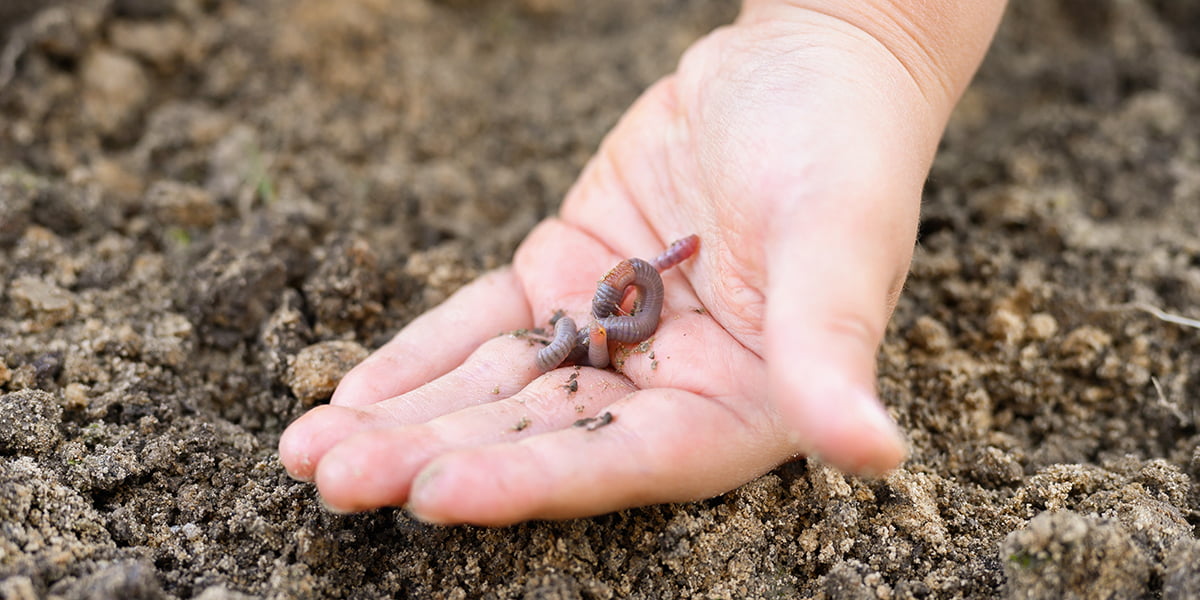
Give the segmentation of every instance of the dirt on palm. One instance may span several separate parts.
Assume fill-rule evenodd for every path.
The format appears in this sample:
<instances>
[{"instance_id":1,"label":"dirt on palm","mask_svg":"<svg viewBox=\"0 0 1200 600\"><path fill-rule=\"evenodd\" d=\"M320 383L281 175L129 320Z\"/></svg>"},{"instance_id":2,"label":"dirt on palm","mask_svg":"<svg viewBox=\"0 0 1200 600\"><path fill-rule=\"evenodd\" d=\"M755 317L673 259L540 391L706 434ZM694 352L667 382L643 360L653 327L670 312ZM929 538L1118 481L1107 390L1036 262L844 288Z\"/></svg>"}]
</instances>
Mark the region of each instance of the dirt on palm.
<instances>
[{"instance_id":1,"label":"dirt on palm","mask_svg":"<svg viewBox=\"0 0 1200 600\"><path fill-rule=\"evenodd\" d=\"M274 451L282 428L330 391L339 374L413 318L486 269L505 263L527 230L552 211L603 134L644 87L669 71L687 44L735 15L734 1L426 0L90 0L46 8L9 31L0 71L12 74L0 98L0 598L769 598L1186 598L1200 596L1200 450L1200 330L1151 313L1200 316L1200 26L1197 5L1169 0L1014 2L988 59L951 123L929 180L913 271L880 355L881 394L913 443L911 460L884 480L850 479L814 460L790 463L731 493L703 502L636 509L590 519L491 529L423 526L398 509L344 517L322 510L312 487L287 478ZM0 19L15 19L31 3L13 3Z\"/></svg>"}]
</instances>

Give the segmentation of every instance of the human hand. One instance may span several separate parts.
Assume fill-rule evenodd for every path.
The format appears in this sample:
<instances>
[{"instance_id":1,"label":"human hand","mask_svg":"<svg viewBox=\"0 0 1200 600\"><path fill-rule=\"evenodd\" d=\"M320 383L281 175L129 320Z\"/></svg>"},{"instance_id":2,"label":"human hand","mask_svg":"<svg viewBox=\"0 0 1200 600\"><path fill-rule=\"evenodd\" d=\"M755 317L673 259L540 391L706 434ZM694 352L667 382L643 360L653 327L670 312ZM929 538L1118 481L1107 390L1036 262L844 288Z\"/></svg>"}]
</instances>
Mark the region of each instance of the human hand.
<instances>
[{"instance_id":1,"label":"human hand","mask_svg":"<svg viewBox=\"0 0 1200 600\"><path fill-rule=\"evenodd\" d=\"M699 499L727 491L804 452L853 473L878 474L899 464L906 452L899 432L874 395L874 356L909 264L915 235L921 187L947 115L965 81L924 77L886 37L824 13L750 1L738 22L695 43L676 71L646 92L612 131L565 200L559 217L541 223L519 247L512 266L484 276L413 322L344 378L329 405L316 408L288 427L280 442L280 458L292 476L314 480L328 507L348 511L403 504L429 522L500 525L533 518L568 518L654 503ZM630 353L619 370L561 368L542 375L534 365L538 344L500 332L544 326L557 309L586 324L596 280L623 257L654 257L669 241L693 233L701 238L699 254L663 276L667 298L650 353ZM571 426L578 420L608 412L613 422L595 430Z\"/></svg>"}]
</instances>

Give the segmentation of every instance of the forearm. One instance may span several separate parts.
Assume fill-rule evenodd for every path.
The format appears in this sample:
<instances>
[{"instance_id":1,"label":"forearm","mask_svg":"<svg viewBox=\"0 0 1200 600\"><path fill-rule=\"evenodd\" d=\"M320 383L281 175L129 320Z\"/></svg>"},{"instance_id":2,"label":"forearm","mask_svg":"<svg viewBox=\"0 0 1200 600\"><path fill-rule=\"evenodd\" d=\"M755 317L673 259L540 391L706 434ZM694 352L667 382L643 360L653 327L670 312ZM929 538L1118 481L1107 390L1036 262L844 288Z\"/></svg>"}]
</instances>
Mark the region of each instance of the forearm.
<instances>
[{"instance_id":1,"label":"forearm","mask_svg":"<svg viewBox=\"0 0 1200 600\"><path fill-rule=\"evenodd\" d=\"M972 77L992 40L1006 4L1006 0L863 0L855 2L840 0L744 0L740 22L785 21L800 13L816 13L843 23L860 31L885 48L904 68L929 102L934 113L946 119Z\"/></svg>"}]
</instances>

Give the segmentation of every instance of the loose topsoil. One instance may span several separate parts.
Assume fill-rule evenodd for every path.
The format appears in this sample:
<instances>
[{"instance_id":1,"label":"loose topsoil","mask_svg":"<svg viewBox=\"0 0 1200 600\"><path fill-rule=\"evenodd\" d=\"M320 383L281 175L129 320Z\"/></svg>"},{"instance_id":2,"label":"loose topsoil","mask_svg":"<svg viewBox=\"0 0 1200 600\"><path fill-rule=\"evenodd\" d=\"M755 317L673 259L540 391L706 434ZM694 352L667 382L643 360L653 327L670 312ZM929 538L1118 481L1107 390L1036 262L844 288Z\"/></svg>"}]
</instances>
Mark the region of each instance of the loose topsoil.
<instances>
[{"instance_id":1,"label":"loose topsoil","mask_svg":"<svg viewBox=\"0 0 1200 600\"><path fill-rule=\"evenodd\" d=\"M505 263L530 226L552 212L589 154L638 92L669 70L688 43L735 15L734 1L534 0L92 0L44 8L25 22L36 2L5 3L0 116L0 598L764 598L1187 598L1200 596L1200 450L1200 330L1148 312L1200 317L1200 4L1170 0L1067 0L1014 2L985 65L954 117L930 177L913 272L880 354L881 393L912 442L912 459L884 480L851 479L813 460L790 463L733 492L704 502L637 509L591 519L491 529L426 527L397 509L343 517L322 510L312 487L287 478L274 450L281 431L368 350L484 270Z\"/></svg>"}]
</instances>

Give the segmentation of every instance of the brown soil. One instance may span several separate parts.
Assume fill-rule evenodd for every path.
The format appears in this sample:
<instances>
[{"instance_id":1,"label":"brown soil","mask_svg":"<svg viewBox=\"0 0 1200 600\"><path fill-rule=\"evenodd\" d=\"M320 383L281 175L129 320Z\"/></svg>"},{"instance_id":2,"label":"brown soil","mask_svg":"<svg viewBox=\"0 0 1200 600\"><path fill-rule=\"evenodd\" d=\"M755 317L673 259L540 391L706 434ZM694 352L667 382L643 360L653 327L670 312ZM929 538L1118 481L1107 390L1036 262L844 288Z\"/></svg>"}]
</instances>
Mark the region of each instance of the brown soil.
<instances>
[{"instance_id":1,"label":"brown soil","mask_svg":"<svg viewBox=\"0 0 1200 600\"><path fill-rule=\"evenodd\" d=\"M350 598L405 597L1185 598L1200 595L1200 450L1200 330L1160 320L1137 306L1200 317L1200 11L1193 2L1065 0L1015 3L984 68L953 120L931 175L913 273L880 356L881 393L914 444L910 462L883 481L850 479L812 460L790 463L732 493L704 502L641 509L585 520L489 529L422 526L397 509L344 517L323 511L311 486L287 479L274 452L281 429L324 393L345 367L482 270L506 262L522 236L554 207L599 139L642 88L670 69L685 45L734 14L734 2L530 0L260 0L90 0L44 11L8 33L15 72L0 99L0 598Z\"/></svg>"}]
</instances>

